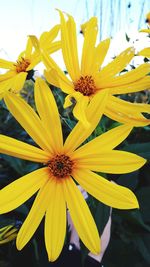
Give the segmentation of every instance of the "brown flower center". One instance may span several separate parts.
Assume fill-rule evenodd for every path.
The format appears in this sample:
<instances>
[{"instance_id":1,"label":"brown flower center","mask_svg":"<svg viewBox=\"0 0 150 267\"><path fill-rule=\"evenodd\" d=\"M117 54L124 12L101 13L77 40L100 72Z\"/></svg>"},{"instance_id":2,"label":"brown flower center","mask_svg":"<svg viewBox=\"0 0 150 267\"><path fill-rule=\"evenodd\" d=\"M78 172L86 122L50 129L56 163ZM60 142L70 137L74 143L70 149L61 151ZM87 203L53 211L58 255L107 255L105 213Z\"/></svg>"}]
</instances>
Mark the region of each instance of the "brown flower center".
<instances>
[{"instance_id":1,"label":"brown flower center","mask_svg":"<svg viewBox=\"0 0 150 267\"><path fill-rule=\"evenodd\" d=\"M24 59L23 56L19 62L18 60L16 64L14 64L16 68L16 72L19 73L21 72L25 72L27 68L30 64L30 61L28 59Z\"/></svg>"},{"instance_id":2,"label":"brown flower center","mask_svg":"<svg viewBox=\"0 0 150 267\"><path fill-rule=\"evenodd\" d=\"M88 75L84 76L81 76L79 80L76 82L74 82L74 90L79 92L83 94L85 96L90 96L94 94L96 90L97 89L95 85L94 80L92 77L93 76L89 76Z\"/></svg>"},{"instance_id":3,"label":"brown flower center","mask_svg":"<svg viewBox=\"0 0 150 267\"><path fill-rule=\"evenodd\" d=\"M48 166L52 175L58 178L63 178L67 176L71 175L72 171L73 163L69 157L70 156L67 156L63 154L62 155L58 155L54 156L51 160L48 161Z\"/></svg>"}]
</instances>

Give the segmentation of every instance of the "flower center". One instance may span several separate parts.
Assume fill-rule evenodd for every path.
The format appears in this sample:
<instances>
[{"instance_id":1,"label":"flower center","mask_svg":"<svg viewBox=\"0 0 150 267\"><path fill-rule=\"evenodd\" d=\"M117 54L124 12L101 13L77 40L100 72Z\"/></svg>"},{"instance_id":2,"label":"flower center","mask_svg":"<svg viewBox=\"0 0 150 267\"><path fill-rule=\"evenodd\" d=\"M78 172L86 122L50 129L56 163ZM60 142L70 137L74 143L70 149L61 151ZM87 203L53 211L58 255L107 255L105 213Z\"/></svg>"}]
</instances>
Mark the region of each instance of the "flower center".
<instances>
[{"instance_id":1,"label":"flower center","mask_svg":"<svg viewBox=\"0 0 150 267\"><path fill-rule=\"evenodd\" d=\"M27 68L30 64L30 61L28 59L24 59L23 56L19 62L18 60L16 64L14 64L16 68L16 72L19 73L21 72L25 72Z\"/></svg>"},{"instance_id":2,"label":"flower center","mask_svg":"<svg viewBox=\"0 0 150 267\"><path fill-rule=\"evenodd\" d=\"M67 176L71 175L72 171L73 163L69 157L70 156L67 156L63 154L61 155L57 155L52 158L52 159L48 161L48 166L52 175L58 178L63 178Z\"/></svg>"},{"instance_id":3,"label":"flower center","mask_svg":"<svg viewBox=\"0 0 150 267\"><path fill-rule=\"evenodd\" d=\"M74 90L79 92L83 94L85 96L90 96L94 94L96 90L97 89L95 85L94 80L92 77L93 76L89 76L88 75L84 76L81 76L79 80L76 82L74 82Z\"/></svg>"}]
</instances>

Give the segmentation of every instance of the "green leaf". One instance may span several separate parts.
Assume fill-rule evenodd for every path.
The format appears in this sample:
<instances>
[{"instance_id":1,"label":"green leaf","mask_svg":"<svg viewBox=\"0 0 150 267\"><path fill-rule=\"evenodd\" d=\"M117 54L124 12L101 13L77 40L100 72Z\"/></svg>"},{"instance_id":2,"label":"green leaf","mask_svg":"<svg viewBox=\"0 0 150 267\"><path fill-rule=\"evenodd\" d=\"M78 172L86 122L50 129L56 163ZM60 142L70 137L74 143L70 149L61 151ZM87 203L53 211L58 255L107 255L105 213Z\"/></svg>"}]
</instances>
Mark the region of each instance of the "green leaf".
<instances>
[{"instance_id":1,"label":"green leaf","mask_svg":"<svg viewBox=\"0 0 150 267\"><path fill-rule=\"evenodd\" d=\"M123 147L123 150L126 151L135 153L145 158L145 159L149 159L150 161L150 142L146 142L148 143L136 144L130 144Z\"/></svg>"}]
</instances>

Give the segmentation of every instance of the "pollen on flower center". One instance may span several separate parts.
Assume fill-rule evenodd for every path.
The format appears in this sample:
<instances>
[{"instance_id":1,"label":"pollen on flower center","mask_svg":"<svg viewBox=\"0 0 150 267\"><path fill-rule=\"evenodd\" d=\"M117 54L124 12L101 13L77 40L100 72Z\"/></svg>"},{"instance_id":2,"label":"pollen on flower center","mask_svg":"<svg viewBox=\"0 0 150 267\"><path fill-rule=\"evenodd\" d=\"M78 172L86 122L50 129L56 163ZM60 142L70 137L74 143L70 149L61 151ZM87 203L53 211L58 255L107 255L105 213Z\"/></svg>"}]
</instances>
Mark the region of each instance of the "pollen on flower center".
<instances>
[{"instance_id":1,"label":"pollen on flower center","mask_svg":"<svg viewBox=\"0 0 150 267\"><path fill-rule=\"evenodd\" d=\"M23 56L19 62L18 60L16 64L14 64L16 68L16 72L19 73L21 72L25 72L27 68L30 64L30 61L28 59L24 59Z\"/></svg>"},{"instance_id":2,"label":"pollen on flower center","mask_svg":"<svg viewBox=\"0 0 150 267\"><path fill-rule=\"evenodd\" d=\"M90 96L94 94L96 90L96 85L95 87L94 78L93 80L92 76L91 76L85 75L87 76L81 76L79 80L75 82L74 83L74 90L79 92L83 94L85 96Z\"/></svg>"},{"instance_id":3,"label":"pollen on flower center","mask_svg":"<svg viewBox=\"0 0 150 267\"><path fill-rule=\"evenodd\" d=\"M52 175L58 178L63 178L67 176L71 175L72 171L73 163L69 157L69 156L62 154L61 155L57 155L55 156L50 160L49 160L47 164L49 168Z\"/></svg>"}]
</instances>

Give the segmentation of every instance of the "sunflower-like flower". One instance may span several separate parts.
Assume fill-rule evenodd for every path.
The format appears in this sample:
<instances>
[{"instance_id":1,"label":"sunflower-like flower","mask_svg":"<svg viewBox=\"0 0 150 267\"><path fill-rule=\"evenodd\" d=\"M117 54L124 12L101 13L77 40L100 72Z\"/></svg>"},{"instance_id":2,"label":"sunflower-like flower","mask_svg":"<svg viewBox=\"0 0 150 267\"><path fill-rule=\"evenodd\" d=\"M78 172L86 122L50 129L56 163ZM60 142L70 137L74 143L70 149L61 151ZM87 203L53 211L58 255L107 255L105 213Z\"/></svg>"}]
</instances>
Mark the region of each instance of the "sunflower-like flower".
<instances>
[{"instance_id":1,"label":"sunflower-like flower","mask_svg":"<svg viewBox=\"0 0 150 267\"><path fill-rule=\"evenodd\" d=\"M73 110L74 116L79 120L83 122L85 126L89 126L85 111L90 101L95 101L94 98L101 94L104 90L108 92L108 98L104 114L113 119L122 123L128 123L137 126L143 126L149 124L150 120L146 119L141 113L143 112L148 113L150 112L150 106L146 104L134 104L120 99L113 95L117 95L136 92L150 88L150 76L146 76L150 71L150 64L146 63L124 74L120 74L130 62L134 55L134 51L133 47L128 48L119 55L111 62L109 64L102 68L102 64L109 48L110 43L110 39L107 39L101 42L96 46L95 45L98 31L97 26L97 21L96 17L91 18L91 19L81 27L84 34L84 39L81 62L81 67L79 64L77 46L76 26L72 16L68 15L68 20L66 21L63 13L59 10L61 21L61 38L62 52L67 71L70 77L69 79L64 73L46 52L43 52L43 61L47 69L45 72L45 77L49 83L61 88L68 96L66 97L64 107L67 107L72 104L72 98L76 99L76 104Z\"/></svg>"},{"instance_id":2,"label":"sunflower-like flower","mask_svg":"<svg viewBox=\"0 0 150 267\"><path fill-rule=\"evenodd\" d=\"M120 209L129 209L138 208L138 203L136 197L129 189L110 182L94 172L121 173L131 172L138 169L144 164L146 160L134 154L122 151L112 150L126 138L133 127L124 125L115 128L107 132L87 143L81 146L81 145L96 127L103 112L107 99L105 91L102 91L100 104L96 101L89 104L86 111L90 125L86 130L82 123L78 122L63 144L61 124L57 107L52 93L47 84L39 77L35 83L35 102L39 117L26 102L17 95L9 93L5 95L5 103L15 118L26 130L40 148L28 144L10 137L4 135L0 135L0 152L6 154L35 162L44 163L43 167L28 174L11 183L0 191L0 213L6 213L16 208L27 200L38 191L38 193L31 209L17 236L17 247L20 251L31 238L45 215L45 241L48 254L49 260L54 261L59 255L63 246L66 230L66 203L75 227L81 239L91 252L97 254L100 250L100 244L99 235L95 223L87 205L81 193L76 184L80 184L84 189L100 201L110 206Z\"/></svg>"},{"instance_id":3,"label":"sunflower-like flower","mask_svg":"<svg viewBox=\"0 0 150 267\"><path fill-rule=\"evenodd\" d=\"M2 59L0 59L0 68L2 68L8 70L5 74L1 74L0 77L0 100L8 90L14 93L17 93L22 89L26 79L30 79L34 76L34 72L33 68L41 61L41 57L38 51L38 49L34 49L34 46L30 37L29 36L27 43L25 51L21 52L16 62L13 62ZM60 48L60 41L54 42L53 41L56 37L58 33L59 29L59 25L54 26L49 32L44 32L41 36L39 40L39 42L44 48L47 52L48 54L52 53Z\"/></svg>"}]
</instances>

